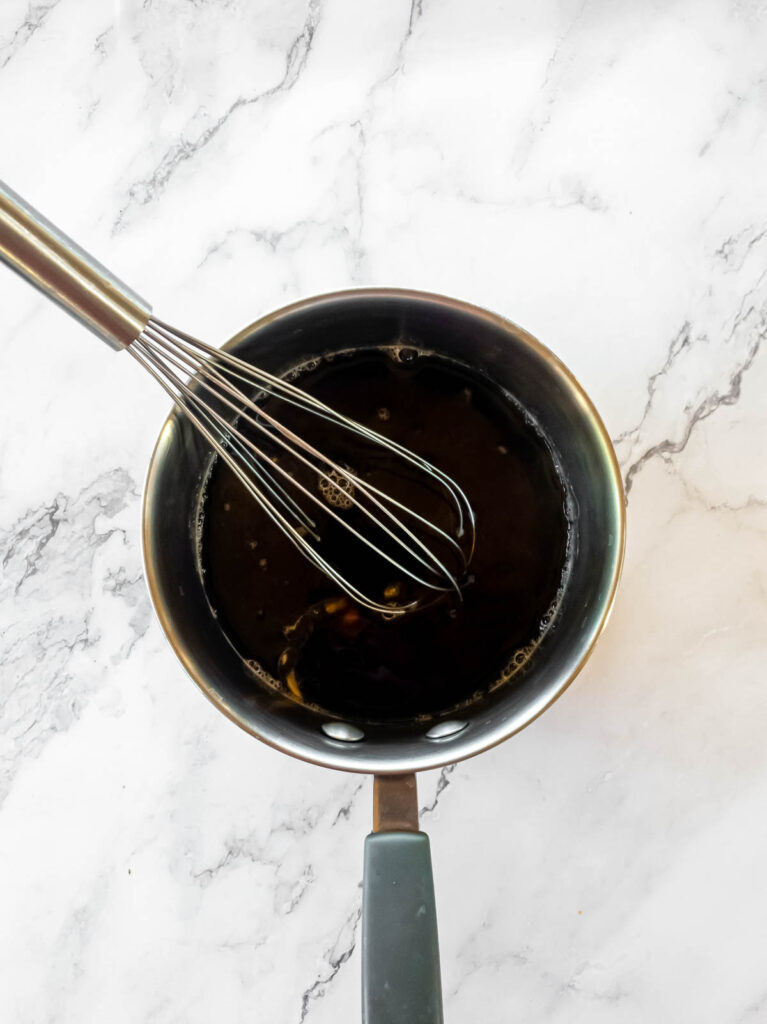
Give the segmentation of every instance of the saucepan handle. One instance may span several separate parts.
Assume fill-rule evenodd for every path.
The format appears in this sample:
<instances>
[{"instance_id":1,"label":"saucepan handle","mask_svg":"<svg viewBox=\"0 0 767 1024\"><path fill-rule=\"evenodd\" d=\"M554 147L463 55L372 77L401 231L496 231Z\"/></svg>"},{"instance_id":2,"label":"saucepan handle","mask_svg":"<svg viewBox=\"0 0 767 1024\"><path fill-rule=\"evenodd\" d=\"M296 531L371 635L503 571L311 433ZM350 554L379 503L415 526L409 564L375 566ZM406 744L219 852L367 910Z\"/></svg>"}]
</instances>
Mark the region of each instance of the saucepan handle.
<instances>
[{"instance_id":1,"label":"saucepan handle","mask_svg":"<svg viewBox=\"0 0 767 1024\"><path fill-rule=\"evenodd\" d=\"M375 795L374 832L367 837L365 844L363 886L362 957L363 1024L443 1024L437 923L429 839L426 834L417 830L417 801L414 775L375 777Z\"/></svg>"}]
</instances>

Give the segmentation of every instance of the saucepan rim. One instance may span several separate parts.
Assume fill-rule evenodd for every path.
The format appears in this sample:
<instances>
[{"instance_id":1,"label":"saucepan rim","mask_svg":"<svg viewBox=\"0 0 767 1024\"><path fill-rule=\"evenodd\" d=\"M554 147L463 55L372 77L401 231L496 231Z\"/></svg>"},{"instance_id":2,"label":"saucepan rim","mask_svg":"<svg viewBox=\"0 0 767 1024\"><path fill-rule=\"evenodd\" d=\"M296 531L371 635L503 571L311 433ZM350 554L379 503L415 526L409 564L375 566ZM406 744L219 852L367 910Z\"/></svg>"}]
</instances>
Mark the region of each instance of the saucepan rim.
<instances>
[{"instance_id":1,"label":"saucepan rim","mask_svg":"<svg viewBox=\"0 0 767 1024\"><path fill-rule=\"evenodd\" d=\"M617 514L618 533L611 577L597 622L589 642L567 675L553 691L495 729L479 731L472 737L457 736L453 742L429 743L429 750L412 763L406 758L368 756L350 748L358 745L327 740L327 756L300 742L282 740L277 730L261 729L228 704L198 671L176 635L171 613L166 609L152 553L149 507L156 474L161 461L164 435L178 414L174 407L164 421L150 459L143 488L141 542L145 576L152 603L168 642L189 676L216 708L248 733L284 753L324 767L367 773L391 774L437 768L478 754L496 745L527 726L548 708L573 682L591 655L611 612L624 561L626 528L625 495L622 478L610 437L591 399L565 364L536 338L507 318L463 300L424 291L400 288L361 287L326 293L302 299L267 314L241 330L221 347L230 349L274 322L301 311L335 305L346 300L387 299L429 303L481 320L514 336L531 349L556 374L563 378L596 430L606 457L605 464Z\"/></svg>"}]
</instances>

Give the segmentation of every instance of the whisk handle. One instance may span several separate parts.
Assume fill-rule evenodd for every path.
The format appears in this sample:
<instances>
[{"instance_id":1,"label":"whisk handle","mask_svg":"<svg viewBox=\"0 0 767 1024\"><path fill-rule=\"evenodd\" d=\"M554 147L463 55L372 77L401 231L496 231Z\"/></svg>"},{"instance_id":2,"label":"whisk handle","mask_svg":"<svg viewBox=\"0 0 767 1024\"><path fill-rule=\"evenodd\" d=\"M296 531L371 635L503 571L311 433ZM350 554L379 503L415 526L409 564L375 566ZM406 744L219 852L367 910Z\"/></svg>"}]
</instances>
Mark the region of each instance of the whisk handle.
<instances>
[{"instance_id":1,"label":"whisk handle","mask_svg":"<svg viewBox=\"0 0 767 1024\"><path fill-rule=\"evenodd\" d=\"M146 326L151 313L151 307L103 266L28 204L0 180L0 259L112 347L119 350L131 344Z\"/></svg>"}]
</instances>

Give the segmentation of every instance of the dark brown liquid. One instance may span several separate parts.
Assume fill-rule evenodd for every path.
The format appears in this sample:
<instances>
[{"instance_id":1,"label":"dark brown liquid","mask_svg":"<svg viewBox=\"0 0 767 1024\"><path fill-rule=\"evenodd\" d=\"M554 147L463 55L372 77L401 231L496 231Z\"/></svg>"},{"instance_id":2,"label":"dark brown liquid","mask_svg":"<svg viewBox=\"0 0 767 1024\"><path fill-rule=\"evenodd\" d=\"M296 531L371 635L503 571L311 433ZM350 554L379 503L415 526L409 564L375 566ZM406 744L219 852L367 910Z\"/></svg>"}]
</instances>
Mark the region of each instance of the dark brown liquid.
<instances>
[{"instance_id":1,"label":"dark brown liquid","mask_svg":"<svg viewBox=\"0 0 767 1024\"><path fill-rule=\"evenodd\" d=\"M506 667L522 664L545 630L563 585L567 556L568 526L565 491L546 442L519 409L489 382L461 365L410 350L396 354L370 350L334 359L302 374L299 385L327 404L417 452L451 476L464 489L478 520L476 547L462 590L462 600L446 595L390 622L353 604L280 533L220 459L213 465L207 486L201 541L201 556L206 592L224 630L240 655L298 699L349 719L386 720L433 714L463 704L512 673ZM338 429L271 398L264 405L322 450L338 445ZM348 539L330 524L322 530L322 551L329 561L349 559ZM356 473L386 474L386 456L344 451ZM380 559L365 560L355 548L354 568L360 578L381 573ZM408 503L409 480L397 479L398 497ZM424 511L439 520L445 510L437 505ZM378 461L370 468L360 463L367 457ZM413 485L413 500L424 501Z\"/></svg>"}]
</instances>

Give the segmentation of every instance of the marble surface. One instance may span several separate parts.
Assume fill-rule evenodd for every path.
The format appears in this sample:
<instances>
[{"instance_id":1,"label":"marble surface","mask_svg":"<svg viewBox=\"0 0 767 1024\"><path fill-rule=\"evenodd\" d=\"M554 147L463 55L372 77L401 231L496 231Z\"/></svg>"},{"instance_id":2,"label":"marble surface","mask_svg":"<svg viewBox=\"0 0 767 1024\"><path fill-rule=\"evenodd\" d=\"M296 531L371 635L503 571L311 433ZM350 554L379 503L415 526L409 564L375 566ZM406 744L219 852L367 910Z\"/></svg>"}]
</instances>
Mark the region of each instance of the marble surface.
<instances>
[{"instance_id":1,"label":"marble surface","mask_svg":"<svg viewBox=\"0 0 767 1024\"><path fill-rule=\"evenodd\" d=\"M0 100L3 116L2 177L151 300L160 315L218 343L264 312L307 294L360 284L404 285L454 294L504 313L537 335L567 362L593 397L615 441L629 494L627 563L612 621L585 672L555 706L517 738L481 757L420 778L421 802L434 853L447 1021L746 1024L767 1019L767 814L767 459L767 62L767 4L753 0L656 0L497 3L489 0L228 0L5 0L0 7ZM262 747L216 713L184 676L153 617L142 576L139 535L142 477L168 401L129 359L111 353L5 271L0 278L0 802L0 1006L12 1024L275 1022L320 1024L358 1020L361 847L370 822L370 779L309 767Z\"/></svg>"}]
</instances>

